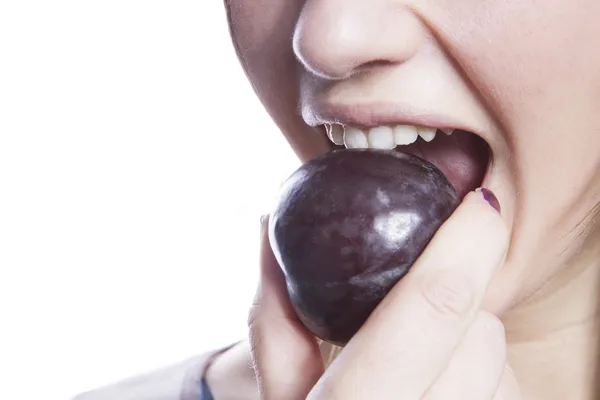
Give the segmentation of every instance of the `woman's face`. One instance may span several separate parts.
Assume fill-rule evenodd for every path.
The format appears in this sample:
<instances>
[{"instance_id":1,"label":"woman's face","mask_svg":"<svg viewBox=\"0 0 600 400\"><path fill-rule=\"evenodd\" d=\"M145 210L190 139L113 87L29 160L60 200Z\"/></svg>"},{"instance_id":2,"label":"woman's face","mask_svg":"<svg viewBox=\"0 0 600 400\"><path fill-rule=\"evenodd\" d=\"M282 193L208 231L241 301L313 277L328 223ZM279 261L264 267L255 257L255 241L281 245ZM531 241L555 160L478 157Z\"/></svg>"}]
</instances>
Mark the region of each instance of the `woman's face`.
<instances>
[{"instance_id":1,"label":"woman's face","mask_svg":"<svg viewBox=\"0 0 600 400\"><path fill-rule=\"evenodd\" d=\"M462 194L480 185L490 188L499 198L506 223L511 227L512 242L505 266L494 281L488 299L489 307L499 313L532 296L549 281L568 279L576 270L591 239L595 206L600 202L600 37L600 2L595 0L227 0L227 8L233 39L239 56L257 94L303 162L333 148L324 128L326 123L334 124L332 136L339 142L342 125L346 132L346 145L384 147L413 140L414 126L461 129L449 136L439 132L430 143L420 137L415 144L397 149L416 153L438 165ZM482 146L479 137L488 144Z\"/></svg>"}]
</instances>

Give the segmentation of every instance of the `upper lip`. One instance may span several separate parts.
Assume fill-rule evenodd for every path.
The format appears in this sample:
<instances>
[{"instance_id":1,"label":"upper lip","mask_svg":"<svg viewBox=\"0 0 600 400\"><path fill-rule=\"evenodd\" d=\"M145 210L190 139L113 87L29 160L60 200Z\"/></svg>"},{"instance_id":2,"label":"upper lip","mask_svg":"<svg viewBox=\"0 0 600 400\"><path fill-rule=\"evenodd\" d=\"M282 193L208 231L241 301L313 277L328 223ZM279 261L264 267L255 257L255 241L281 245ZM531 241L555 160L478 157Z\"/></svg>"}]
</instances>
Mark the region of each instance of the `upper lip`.
<instances>
[{"instance_id":1,"label":"upper lip","mask_svg":"<svg viewBox=\"0 0 600 400\"><path fill-rule=\"evenodd\" d=\"M302 115L306 123L311 126L326 124L338 124L366 129L384 125L411 125L442 129L456 129L478 134L479 129L444 113L431 110L417 109L405 104L392 104L388 103L374 104L344 104L322 103L313 103L302 107Z\"/></svg>"}]
</instances>

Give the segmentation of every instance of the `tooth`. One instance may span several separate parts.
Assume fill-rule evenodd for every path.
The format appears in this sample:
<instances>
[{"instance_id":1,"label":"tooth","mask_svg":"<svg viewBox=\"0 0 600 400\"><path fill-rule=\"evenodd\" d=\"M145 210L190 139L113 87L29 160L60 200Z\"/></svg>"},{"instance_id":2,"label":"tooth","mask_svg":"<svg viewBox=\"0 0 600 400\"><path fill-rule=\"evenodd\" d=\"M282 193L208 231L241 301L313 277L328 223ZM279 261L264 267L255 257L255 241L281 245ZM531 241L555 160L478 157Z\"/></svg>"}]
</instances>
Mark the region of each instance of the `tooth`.
<instances>
[{"instance_id":1,"label":"tooth","mask_svg":"<svg viewBox=\"0 0 600 400\"><path fill-rule=\"evenodd\" d=\"M346 127L344 133L344 143L346 147L350 149L355 148L369 148L368 144L367 137L364 132L360 129L352 127Z\"/></svg>"},{"instance_id":2,"label":"tooth","mask_svg":"<svg viewBox=\"0 0 600 400\"><path fill-rule=\"evenodd\" d=\"M344 145L344 127L338 124L326 124L327 135L332 142L337 145Z\"/></svg>"},{"instance_id":3,"label":"tooth","mask_svg":"<svg viewBox=\"0 0 600 400\"><path fill-rule=\"evenodd\" d=\"M394 140L393 131L391 127L383 126L378 126L380 127L371 128L368 133L368 143L370 148L381 149L392 149L396 147L396 144Z\"/></svg>"},{"instance_id":4,"label":"tooth","mask_svg":"<svg viewBox=\"0 0 600 400\"><path fill-rule=\"evenodd\" d=\"M451 135L454 131L456 129L448 128L442 128L441 131L445 133L447 135Z\"/></svg>"},{"instance_id":5,"label":"tooth","mask_svg":"<svg viewBox=\"0 0 600 400\"><path fill-rule=\"evenodd\" d=\"M417 129L419 136L421 136L426 142L430 142L435 138L436 134L436 129L434 128L422 127L418 127Z\"/></svg>"},{"instance_id":6,"label":"tooth","mask_svg":"<svg viewBox=\"0 0 600 400\"><path fill-rule=\"evenodd\" d=\"M393 130L395 143L398 145L408 145L415 142L417 140L418 136L416 127L409 125L396 125Z\"/></svg>"}]
</instances>

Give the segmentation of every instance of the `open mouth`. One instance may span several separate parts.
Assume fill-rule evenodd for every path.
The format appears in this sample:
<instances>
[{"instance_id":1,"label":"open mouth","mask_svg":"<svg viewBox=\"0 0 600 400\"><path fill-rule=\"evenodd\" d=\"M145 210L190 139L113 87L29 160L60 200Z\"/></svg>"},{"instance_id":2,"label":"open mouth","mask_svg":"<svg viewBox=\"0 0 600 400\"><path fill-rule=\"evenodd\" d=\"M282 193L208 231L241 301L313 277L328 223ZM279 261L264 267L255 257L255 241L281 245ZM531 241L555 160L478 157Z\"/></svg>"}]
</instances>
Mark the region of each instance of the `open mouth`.
<instances>
[{"instance_id":1,"label":"open mouth","mask_svg":"<svg viewBox=\"0 0 600 400\"><path fill-rule=\"evenodd\" d=\"M381 126L366 129L336 124L324 124L333 149L354 148L392 149L417 156L435 165L449 180L461 198L471 191L481 186L486 174L491 158L491 151L489 145L480 137L472 133L462 130L421 127L409 125Z\"/></svg>"}]
</instances>

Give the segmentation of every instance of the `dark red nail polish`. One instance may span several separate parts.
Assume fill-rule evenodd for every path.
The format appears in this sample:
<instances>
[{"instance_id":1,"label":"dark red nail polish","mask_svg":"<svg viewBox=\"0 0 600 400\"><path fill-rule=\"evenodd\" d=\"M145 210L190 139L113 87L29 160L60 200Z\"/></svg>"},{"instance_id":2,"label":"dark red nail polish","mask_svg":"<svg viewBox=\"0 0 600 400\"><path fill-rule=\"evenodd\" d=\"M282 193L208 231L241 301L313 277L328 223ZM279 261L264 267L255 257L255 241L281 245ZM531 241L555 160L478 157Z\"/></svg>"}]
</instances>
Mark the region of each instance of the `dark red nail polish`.
<instances>
[{"instance_id":1,"label":"dark red nail polish","mask_svg":"<svg viewBox=\"0 0 600 400\"><path fill-rule=\"evenodd\" d=\"M501 207L499 201L495 195L492 191L486 188L480 188L480 191L483 197L494 209L498 211L498 213L501 213Z\"/></svg>"}]
</instances>

